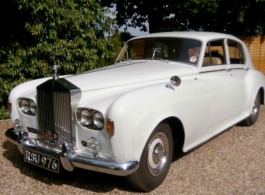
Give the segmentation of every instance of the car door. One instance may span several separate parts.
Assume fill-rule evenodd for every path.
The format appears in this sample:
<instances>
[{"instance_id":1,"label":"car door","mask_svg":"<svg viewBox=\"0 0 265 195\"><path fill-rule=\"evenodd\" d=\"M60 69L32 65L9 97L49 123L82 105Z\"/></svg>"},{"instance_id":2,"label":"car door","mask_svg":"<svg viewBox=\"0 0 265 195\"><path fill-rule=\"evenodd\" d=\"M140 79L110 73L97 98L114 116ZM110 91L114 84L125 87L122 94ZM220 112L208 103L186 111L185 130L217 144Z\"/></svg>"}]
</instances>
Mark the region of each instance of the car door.
<instances>
[{"instance_id":1,"label":"car door","mask_svg":"<svg viewBox=\"0 0 265 195\"><path fill-rule=\"evenodd\" d=\"M237 91L238 84L235 79L231 75L231 67L228 58L228 54L226 42L226 39L215 39L207 42L203 58L202 65L198 79L207 81L209 100L208 104L209 108L209 117L207 122L208 124L208 130L210 134L214 134L225 126L225 124L239 112L237 101L238 97L238 89Z\"/></svg>"},{"instance_id":2,"label":"car door","mask_svg":"<svg viewBox=\"0 0 265 195\"><path fill-rule=\"evenodd\" d=\"M247 93L246 85L247 87L246 78L248 73L248 69L246 67L246 57L245 59L246 54L244 52L242 43L239 42L235 40L229 39L228 38L226 42L227 44L228 54L229 58L228 59L230 64L231 70L230 75L233 80L233 82L236 86L237 94L238 94L237 103L237 109L239 113L241 113L248 108Z\"/></svg>"}]
</instances>

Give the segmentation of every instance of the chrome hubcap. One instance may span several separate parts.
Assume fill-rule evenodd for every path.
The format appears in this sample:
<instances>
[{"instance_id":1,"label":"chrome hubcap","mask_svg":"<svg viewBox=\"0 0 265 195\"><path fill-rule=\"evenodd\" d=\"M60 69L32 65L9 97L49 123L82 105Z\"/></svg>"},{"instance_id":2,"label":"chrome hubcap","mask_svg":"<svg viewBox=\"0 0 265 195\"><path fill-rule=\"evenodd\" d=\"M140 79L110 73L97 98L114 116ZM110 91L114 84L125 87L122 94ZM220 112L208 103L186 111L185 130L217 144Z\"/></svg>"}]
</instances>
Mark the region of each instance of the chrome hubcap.
<instances>
[{"instance_id":1,"label":"chrome hubcap","mask_svg":"<svg viewBox=\"0 0 265 195\"><path fill-rule=\"evenodd\" d=\"M254 106L252 114L255 115L256 115L257 111L258 113L258 108L255 106Z\"/></svg>"},{"instance_id":2,"label":"chrome hubcap","mask_svg":"<svg viewBox=\"0 0 265 195\"><path fill-rule=\"evenodd\" d=\"M168 140L165 134L161 132L160 132L156 134L150 142L149 145L148 153L147 158L148 169L151 175L156 176L160 174L165 165L167 161L169 147L168 142Z\"/></svg>"},{"instance_id":3,"label":"chrome hubcap","mask_svg":"<svg viewBox=\"0 0 265 195\"><path fill-rule=\"evenodd\" d=\"M250 117L255 118L257 116L259 109L258 104L259 102L257 101L259 101L257 97L256 99L253 106L252 113L251 115L253 115Z\"/></svg>"}]
</instances>

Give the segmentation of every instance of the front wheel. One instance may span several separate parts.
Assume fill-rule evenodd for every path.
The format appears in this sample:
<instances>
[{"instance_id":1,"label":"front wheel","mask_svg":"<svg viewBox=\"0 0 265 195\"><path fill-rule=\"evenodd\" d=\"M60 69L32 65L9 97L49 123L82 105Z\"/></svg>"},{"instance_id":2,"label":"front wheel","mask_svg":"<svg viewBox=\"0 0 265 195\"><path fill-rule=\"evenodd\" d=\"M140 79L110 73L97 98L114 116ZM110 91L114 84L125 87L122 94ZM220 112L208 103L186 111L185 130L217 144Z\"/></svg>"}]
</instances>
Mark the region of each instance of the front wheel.
<instances>
[{"instance_id":1,"label":"front wheel","mask_svg":"<svg viewBox=\"0 0 265 195\"><path fill-rule=\"evenodd\" d=\"M243 120L240 124L247 126L250 126L254 124L257 120L259 115L260 107L260 94L258 91L258 93L253 104L252 111L252 112L247 118Z\"/></svg>"},{"instance_id":2,"label":"front wheel","mask_svg":"<svg viewBox=\"0 0 265 195\"><path fill-rule=\"evenodd\" d=\"M131 175L127 176L127 180L130 185L138 190L147 192L152 190L159 186L164 180L168 172L170 165L172 161L173 147L173 141L171 129L168 124L159 124L154 130L150 136L144 148L140 161L138 170Z\"/></svg>"}]
</instances>

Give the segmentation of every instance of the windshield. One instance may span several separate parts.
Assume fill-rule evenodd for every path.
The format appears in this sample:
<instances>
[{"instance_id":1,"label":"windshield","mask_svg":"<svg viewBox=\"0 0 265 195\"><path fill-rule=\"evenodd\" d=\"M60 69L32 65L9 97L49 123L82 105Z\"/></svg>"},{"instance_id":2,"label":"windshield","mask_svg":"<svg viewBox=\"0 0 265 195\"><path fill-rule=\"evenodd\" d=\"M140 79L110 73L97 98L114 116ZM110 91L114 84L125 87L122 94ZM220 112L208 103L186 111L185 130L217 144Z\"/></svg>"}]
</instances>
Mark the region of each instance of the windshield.
<instances>
[{"instance_id":1,"label":"windshield","mask_svg":"<svg viewBox=\"0 0 265 195\"><path fill-rule=\"evenodd\" d=\"M193 39L183 38L176 38L161 37L157 38L150 38L138 39L130 41L126 44L118 58L117 61L132 60L160 59L185 63L189 64L196 65L198 61L201 47L201 41Z\"/></svg>"}]
</instances>

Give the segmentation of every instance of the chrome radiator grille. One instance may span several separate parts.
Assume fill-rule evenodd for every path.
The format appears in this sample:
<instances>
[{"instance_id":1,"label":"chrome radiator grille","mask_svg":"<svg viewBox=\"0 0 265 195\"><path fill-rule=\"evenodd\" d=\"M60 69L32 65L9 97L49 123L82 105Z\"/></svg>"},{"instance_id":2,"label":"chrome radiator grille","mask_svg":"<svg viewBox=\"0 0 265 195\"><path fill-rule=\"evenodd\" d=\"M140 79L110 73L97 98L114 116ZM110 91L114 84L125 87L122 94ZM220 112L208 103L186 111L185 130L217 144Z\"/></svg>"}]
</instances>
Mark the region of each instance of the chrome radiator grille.
<instances>
[{"instance_id":1,"label":"chrome radiator grille","mask_svg":"<svg viewBox=\"0 0 265 195\"><path fill-rule=\"evenodd\" d=\"M40 140L48 144L53 144L57 146L57 147L61 147L64 142L72 143L72 119L71 96L71 90L73 87L79 89L67 81L63 80L59 81L50 80L37 87L37 101L38 115L37 113L38 121L38 127L40 131Z\"/></svg>"}]
</instances>

